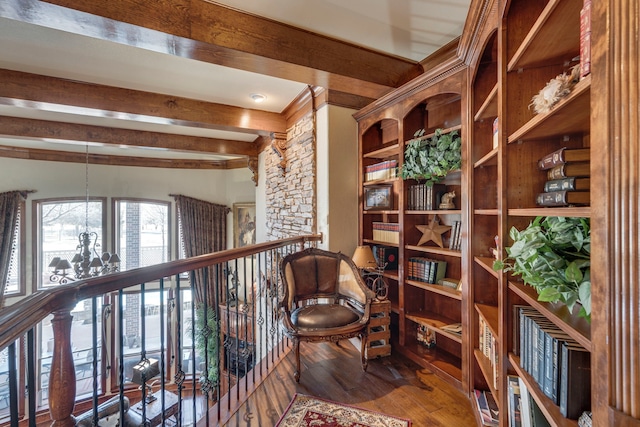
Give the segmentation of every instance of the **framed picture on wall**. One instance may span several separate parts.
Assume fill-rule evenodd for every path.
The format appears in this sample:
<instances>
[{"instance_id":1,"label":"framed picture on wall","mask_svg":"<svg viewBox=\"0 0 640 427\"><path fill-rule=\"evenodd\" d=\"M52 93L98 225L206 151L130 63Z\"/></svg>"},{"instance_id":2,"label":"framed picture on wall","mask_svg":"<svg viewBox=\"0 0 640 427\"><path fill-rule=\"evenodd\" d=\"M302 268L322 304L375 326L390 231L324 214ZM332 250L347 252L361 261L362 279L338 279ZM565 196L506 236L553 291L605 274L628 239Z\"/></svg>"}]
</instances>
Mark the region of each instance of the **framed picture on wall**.
<instances>
[{"instance_id":1,"label":"framed picture on wall","mask_svg":"<svg viewBox=\"0 0 640 427\"><path fill-rule=\"evenodd\" d=\"M256 212L255 203L235 203L233 206L233 224L234 246L236 248L256 244Z\"/></svg>"}]
</instances>

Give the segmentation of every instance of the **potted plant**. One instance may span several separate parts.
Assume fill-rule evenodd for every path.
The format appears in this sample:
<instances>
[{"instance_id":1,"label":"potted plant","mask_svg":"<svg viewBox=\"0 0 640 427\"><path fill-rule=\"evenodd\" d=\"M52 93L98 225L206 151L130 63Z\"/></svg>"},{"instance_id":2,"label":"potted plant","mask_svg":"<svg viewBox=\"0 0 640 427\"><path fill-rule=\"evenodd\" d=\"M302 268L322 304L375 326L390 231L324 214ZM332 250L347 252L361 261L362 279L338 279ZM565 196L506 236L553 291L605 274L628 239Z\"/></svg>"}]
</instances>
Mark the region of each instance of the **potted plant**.
<instances>
[{"instance_id":1,"label":"potted plant","mask_svg":"<svg viewBox=\"0 0 640 427\"><path fill-rule=\"evenodd\" d=\"M513 241L513 246L505 248L507 256L504 260L494 261L493 270L504 270L520 276L525 283L535 288L538 293L538 301L563 302L571 312L577 302L581 305L579 315L590 321L591 307L590 258L590 223L588 218L549 217L536 217L525 230L519 231L514 227L510 230L510 236Z\"/></svg>"},{"instance_id":2,"label":"potted plant","mask_svg":"<svg viewBox=\"0 0 640 427\"><path fill-rule=\"evenodd\" d=\"M426 138L424 129L419 130L414 134L414 138L409 141L405 148L405 159L402 168L401 175L403 179L414 179L419 180L424 179L427 185L431 186L445 178L448 172L461 168L461 139L457 131L443 133L443 129L435 129L434 135L430 138Z\"/></svg>"}]
</instances>

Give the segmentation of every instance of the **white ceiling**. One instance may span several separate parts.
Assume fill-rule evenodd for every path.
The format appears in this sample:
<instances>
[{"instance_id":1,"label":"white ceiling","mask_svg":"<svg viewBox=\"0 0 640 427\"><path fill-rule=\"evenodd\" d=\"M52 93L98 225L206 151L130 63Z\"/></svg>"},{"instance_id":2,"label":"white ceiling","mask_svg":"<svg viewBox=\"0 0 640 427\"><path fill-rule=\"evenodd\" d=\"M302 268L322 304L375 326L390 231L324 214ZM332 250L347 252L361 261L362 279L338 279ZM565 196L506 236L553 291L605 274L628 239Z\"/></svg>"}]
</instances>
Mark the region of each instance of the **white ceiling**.
<instances>
[{"instance_id":1,"label":"white ceiling","mask_svg":"<svg viewBox=\"0 0 640 427\"><path fill-rule=\"evenodd\" d=\"M0 68L132 89L153 92L242 107L280 112L308 86L304 83L295 82L133 47L6 19L0 17ZM401 57L419 61L461 34L470 0L226 0L217 2L248 12L338 39ZM126 118L106 118L97 112L83 111L72 115L55 111L36 111L18 106L0 105L0 115L109 126L251 142L256 135L154 123L152 117L145 123L127 122ZM182 158L215 159L223 157L199 154L153 151L130 147L126 155ZM43 148L43 143L0 137L0 145ZM92 152L107 154L124 154L116 147L91 148ZM84 152L84 147L59 143L54 149ZM249 96L254 93L261 93L267 97L265 102L256 105Z\"/></svg>"}]
</instances>

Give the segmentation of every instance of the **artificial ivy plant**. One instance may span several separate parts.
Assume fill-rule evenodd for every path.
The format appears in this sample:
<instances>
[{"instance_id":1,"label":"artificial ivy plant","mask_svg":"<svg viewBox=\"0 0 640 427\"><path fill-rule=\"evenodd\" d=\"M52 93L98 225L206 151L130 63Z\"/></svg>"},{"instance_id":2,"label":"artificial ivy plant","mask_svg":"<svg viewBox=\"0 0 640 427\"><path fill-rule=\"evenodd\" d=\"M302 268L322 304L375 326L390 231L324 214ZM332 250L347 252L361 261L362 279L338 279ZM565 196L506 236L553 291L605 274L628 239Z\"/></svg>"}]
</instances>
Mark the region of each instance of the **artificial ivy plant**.
<instances>
[{"instance_id":1,"label":"artificial ivy plant","mask_svg":"<svg viewBox=\"0 0 640 427\"><path fill-rule=\"evenodd\" d=\"M196 309L195 323L192 321L188 324L187 333L193 333L195 337L196 354L204 358L206 350L208 372L205 378L204 371L201 375L200 382L203 383L208 379L210 387L215 387L218 383L219 376L218 371L219 348L218 325L216 313L212 307L208 307L205 311L203 304ZM204 370L205 363L200 367Z\"/></svg>"},{"instance_id":2,"label":"artificial ivy plant","mask_svg":"<svg viewBox=\"0 0 640 427\"><path fill-rule=\"evenodd\" d=\"M409 140L405 148L405 159L402 168L401 174L403 179L413 179L420 180L424 179L427 185L431 186L445 178L448 172L461 168L461 139L457 131L452 131L447 133L443 133L443 129L435 129L434 135L430 138L424 138L425 129L418 130L414 135L414 139Z\"/></svg>"},{"instance_id":3,"label":"artificial ivy plant","mask_svg":"<svg viewBox=\"0 0 640 427\"><path fill-rule=\"evenodd\" d=\"M579 315L590 321L591 309L590 250L590 223L588 218L551 217L537 217L522 232L513 227L510 231L510 237L513 241L513 246L505 248L507 256L504 260L494 261L493 270L504 270L520 276L525 283L535 288L538 293L538 301L563 302L571 312L577 302L581 304Z\"/></svg>"}]
</instances>

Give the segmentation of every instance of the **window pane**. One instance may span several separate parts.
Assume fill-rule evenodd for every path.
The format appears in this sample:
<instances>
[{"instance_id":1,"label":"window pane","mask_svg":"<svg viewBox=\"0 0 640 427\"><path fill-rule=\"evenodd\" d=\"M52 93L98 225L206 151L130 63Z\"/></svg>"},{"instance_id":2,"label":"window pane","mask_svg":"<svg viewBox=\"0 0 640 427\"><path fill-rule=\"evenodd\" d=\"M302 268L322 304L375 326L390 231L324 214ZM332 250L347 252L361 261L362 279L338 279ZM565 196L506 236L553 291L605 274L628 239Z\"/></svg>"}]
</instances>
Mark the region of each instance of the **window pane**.
<instances>
[{"instance_id":1,"label":"window pane","mask_svg":"<svg viewBox=\"0 0 640 427\"><path fill-rule=\"evenodd\" d=\"M90 201L87 206L86 201L77 201L63 202L41 202L39 224L40 230L40 256L39 269L40 281L43 286L50 286L58 283L61 278L51 275L53 267L49 267L53 259L57 257L71 261L78 250L80 233L87 231L96 233L97 237L91 248L94 256L100 256L101 252L102 228L102 209L103 203L99 201ZM74 277L73 269L65 270L68 275Z\"/></svg>"},{"instance_id":2,"label":"window pane","mask_svg":"<svg viewBox=\"0 0 640 427\"><path fill-rule=\"evenodd\" d=\"M125 270L153 265L169 261L169 204L131 201L118 201L119 222L118 239L118 253L121 259L121 270Z\"/></svg>"}]
</instances>

